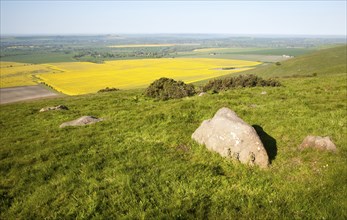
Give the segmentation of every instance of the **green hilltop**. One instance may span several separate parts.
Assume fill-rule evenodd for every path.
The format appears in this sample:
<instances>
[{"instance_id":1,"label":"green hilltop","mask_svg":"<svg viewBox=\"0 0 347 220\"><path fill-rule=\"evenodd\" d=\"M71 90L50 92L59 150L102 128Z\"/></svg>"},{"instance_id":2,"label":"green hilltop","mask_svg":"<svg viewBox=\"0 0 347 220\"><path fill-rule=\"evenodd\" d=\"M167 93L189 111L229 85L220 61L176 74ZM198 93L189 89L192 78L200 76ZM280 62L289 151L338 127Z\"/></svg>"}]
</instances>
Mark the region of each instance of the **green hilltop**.
<instances>
[{"instance_id":1,"label":"green hilltop","mask_svg":"<svg viewBox=\"0 0 347 220\"><path fill-rule=\"evenodd\" d=\"M282 87L237 88L219 93L165 101L157 101L143 96L143 90L118 91L70 97L64 97L3 105L0 108L0 219L200 219L347 219L347 213L347 116L346 112L347 106L346 46L316 52L283 62L279 65L271 64L248 72L270 77L279 77ZM247 123L263 130L267 138L263 139L271 161L270 167L264 170L239 164L219 156L194 142L190 137L202 121L211 118L220 107L230 107ZM310 149L299 151L298 147L307 135L329 136L337 146L337 153L326 152ZM79 118L84 115L90 115L103 118L102 122L83 127L58 128L61 123ZM67 111L38 112L42 107L61 105L69 107ZM318 76L304 77L315 72ZM282 76L303 75L294 77Z\"/></svg>"}]
</instances>

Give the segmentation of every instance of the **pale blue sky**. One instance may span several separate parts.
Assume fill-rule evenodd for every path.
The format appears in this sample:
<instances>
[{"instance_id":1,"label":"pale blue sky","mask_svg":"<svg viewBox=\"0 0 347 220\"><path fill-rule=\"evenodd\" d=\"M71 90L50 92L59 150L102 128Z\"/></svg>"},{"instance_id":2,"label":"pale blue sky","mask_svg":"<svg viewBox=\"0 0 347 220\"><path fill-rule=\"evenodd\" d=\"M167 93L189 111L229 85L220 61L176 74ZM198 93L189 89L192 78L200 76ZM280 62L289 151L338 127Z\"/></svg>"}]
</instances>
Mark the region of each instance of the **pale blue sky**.
<instances>
[{"instance_id":1,"label":"pale blue sky","mask_svg":"<svg viewBox=\"0 0 347 220\"><path fill-rule=\"evenodd\" d=\"M14 34L107 34L130 33L215 33L238 34L267 34L290 35L346 35L346 1L222 1L92 1L15 1L1 0L1 35Z\"/></svg>"}]
</instances>

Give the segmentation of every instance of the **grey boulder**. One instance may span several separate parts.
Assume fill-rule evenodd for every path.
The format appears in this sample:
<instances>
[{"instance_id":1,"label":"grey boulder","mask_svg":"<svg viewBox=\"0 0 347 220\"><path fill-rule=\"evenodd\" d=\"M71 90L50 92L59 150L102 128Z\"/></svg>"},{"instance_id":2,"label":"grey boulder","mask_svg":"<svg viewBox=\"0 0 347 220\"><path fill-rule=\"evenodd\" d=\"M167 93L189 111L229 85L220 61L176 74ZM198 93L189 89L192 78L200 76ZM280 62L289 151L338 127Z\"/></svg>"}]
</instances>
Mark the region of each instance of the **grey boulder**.
<instances>
[{"instance_id":1,"label":"grey boulder","mask_svg":"<svg viewBox=\"0 0 347 220\"><path fill-rule=\"evenodd\" d=\"M82 126L99 122L103 120L104 119L94 117L92 116L83 116L75 120L62 123L60 126L60 128L66 127L69 126Z\"/></svg>"},{"instance_id":2,"label":"grey boulder","mask_svg":"<svg viewBox=\"0 0 347 220\"><path fill-rule=\"evenodd\" d=\"M310 148L315 148L315 149L331 151L336 152L336 145L331 141L330 137L311 136L307 136L301 144L299 148L301 149Z\"/></svg>"},{"instance_id":3,"label":"grey boulder","mask_svg":"<svg viewBox=\"0 0 347 220\"><path fill-rule=\"evenodd\" d=\"M68 107L67 107L63 105L60 105L52 107L47 107L40 109L40 111L38 112L43 112L55 110L68 110Z\"/></svg>"},{"instance_id":4,"label":"grey boulder","mask_svg":"<svg viewBox=\"0 0 347 220\"><path fill-rule=\"evenodd\" d=\"M249 125L240 118L239 118L235 112L227 108L220 108L211 120L205 120L196 131L192 134L192 138L200 144L205 145L208 149L219 153L221 156L236 160L244 164L256 165L262 168L268 167L269 163L269 158L265 149L257 133L253 127Z\"/></svg>"}]
</instances>

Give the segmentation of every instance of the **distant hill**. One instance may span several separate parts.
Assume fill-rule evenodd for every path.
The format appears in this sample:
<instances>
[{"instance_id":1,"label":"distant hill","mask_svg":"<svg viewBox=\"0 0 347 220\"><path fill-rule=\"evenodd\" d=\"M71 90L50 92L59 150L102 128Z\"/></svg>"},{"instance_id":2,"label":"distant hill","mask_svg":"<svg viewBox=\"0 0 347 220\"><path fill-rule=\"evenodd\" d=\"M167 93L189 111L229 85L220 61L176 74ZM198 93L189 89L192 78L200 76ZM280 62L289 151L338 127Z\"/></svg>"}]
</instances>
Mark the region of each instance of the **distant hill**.
<instances>
[{"instance_id":1,"label":"distant hill","mask_svg":"<svg viewBox=\"0 0 347 220\"><path fill-rule=\"evenodd\" d=\"M278 77L298 75L310 75L316 73L319 75L322 75L338 73L346 73L346 59L347 45L316 51L312 53L290 59L277 64L265 64L264 66L251 70L241 73L244 74L253 74L260 75L266 77L273 77L278 76Z\"/></svg>"}]
</instances>

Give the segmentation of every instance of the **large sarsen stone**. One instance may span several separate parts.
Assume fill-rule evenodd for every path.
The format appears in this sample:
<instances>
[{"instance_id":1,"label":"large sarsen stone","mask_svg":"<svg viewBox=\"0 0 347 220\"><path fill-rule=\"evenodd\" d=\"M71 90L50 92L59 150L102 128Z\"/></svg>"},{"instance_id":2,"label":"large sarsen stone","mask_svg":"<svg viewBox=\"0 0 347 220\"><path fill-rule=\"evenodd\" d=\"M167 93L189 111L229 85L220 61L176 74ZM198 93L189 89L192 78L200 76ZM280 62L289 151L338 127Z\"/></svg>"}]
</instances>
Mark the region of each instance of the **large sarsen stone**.
<instances>
[{"instance_id":1,"label":"large sarsen stone","mask_svg":"<svg viewBox=\"0 0 347 220\"><path fill-rule=\"evenodd\" d=\"M253 127L249 125L240 118L239 118L235 112L227 108L220 108L211 120L205 120L196 131L192 134L192 138L200 144L203 144L210 150L218 152L221 156L231 158L239 161L242 163L252 165L258 165L259 167L266 168L269 164L269 159L266 151L257 133Z\"/></svg>"}]
</instances>

